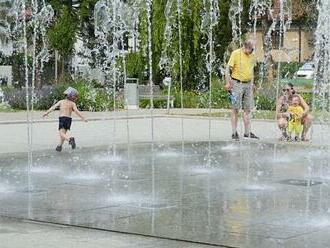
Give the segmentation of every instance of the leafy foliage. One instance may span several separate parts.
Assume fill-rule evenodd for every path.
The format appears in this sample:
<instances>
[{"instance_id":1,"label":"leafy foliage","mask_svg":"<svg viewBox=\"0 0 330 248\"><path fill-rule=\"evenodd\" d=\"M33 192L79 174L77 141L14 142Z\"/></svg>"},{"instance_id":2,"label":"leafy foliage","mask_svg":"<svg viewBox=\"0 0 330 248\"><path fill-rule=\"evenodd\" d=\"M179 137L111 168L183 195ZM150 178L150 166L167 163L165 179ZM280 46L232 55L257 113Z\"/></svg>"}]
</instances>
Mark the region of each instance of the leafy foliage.
<instances>
[{"instance_id":1,"label":"leafy foliage","mask_svg":"<svg viewBox=\"0 0 330 248\"><path fill-rule=\"evenodd\" d=\"M281 65L281 78L291 78L293 77L295 72L297 72L299 68L303 65L303 63L295 62L282 62Z\"/></svg>"},{"instance_id":2,"label":"leafy foliage","mask_svg":"<svg viewBox=\"0 0 330 248\"><path fill-rule=\"evenodd\" d=\"M97 2L97 0L82 0L81 3L79 11L79 23L78 28L79 26L78 34L81 39L84 40L84 46L91 50L95 48L96 44L96 41L94 33L94 7ZM90 63L90 64L93 68L95 64L95 59L92 53L92 57ZM81 56L85 56L82 53Z\"/></svg>"},{"instance_id":3,"label":"leafy foliage","mask_svg":"<svg viewBox=\"0 0 330 248\"><path fill-rule=\"evenodd\" d=\"M65 97L63 93L66 88L70 86L76 88L79 93L79 97L77 103L78 108L82 110L89 111L105 111L113 109L113 92L104 88L96 88L90 83L84 80L79 81L60 84L53 86L48 87L44 87L35 91L35 95L34 108L38 110L43 110L47 109L55 103ZM26 105L25 96L26 93L24 89L19 89L4 87L3 90L6 100L11 108L16 109L26 109ZM122 96L119 94L116 99L117 108L123 107L123 103Z\"/></svg>"},{"instance_id":4,"label":"leafy foliage","mask_svg":"<svg viewBox=\"0 0 330 248\"><path fill-rule=\"evenodd\" d=\"M270 110L274 111L276 108L276 102L275 98L269 97L259 93L255 97L255 103L257 110Z\"/></svg>"},{"instance_id":5,"label":"leafy foliage","mask_svg":"<svg viewBox=\"0 0 330 248\"><path fill-rule=\"evenodd\" d=\"M127 77L135 78L139 78L142 79L142 73L144 69L146 62L144 61L144 57L142 57L140 53L136 52L134 53L129 53L126 57L126 65Z\"/></svg>"},{"instance_id":6,"label":"leafy foliage","mask_svg":"<svg viewBox=\"0 0 330 248\"><path fill-rule=\"evenodd\" d=\"M76 43L76 25L75 20L71 15L68 8L67 7L63 7L63 13L62 15L58 17L58 19L53 27L49 30L48 35L50 43L50 44L54 49L58 50L61 55L65 57L69 56L73 52L75 41Z\"/></svg>"}]
</instances>

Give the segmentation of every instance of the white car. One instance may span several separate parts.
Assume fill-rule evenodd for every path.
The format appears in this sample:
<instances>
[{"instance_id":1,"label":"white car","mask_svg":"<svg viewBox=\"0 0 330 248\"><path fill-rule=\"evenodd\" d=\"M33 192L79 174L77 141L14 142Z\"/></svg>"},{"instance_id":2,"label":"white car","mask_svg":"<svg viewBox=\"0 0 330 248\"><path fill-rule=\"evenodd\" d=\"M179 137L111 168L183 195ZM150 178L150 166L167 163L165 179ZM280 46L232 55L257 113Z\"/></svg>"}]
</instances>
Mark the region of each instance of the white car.
<instances>
[{"instance_id":1,"label":"white car","mask_svg":"<svg viewBox=\"0 0 330 248\"><path fill-rule=\"evenodd\" d=\"M315 68L314 64L309 62L310 63L305 63L302 67L301 66L297 72L296 72L294 77L297 78L309 79L313 79L314 77Z\"/></svg>"}]
</instances>

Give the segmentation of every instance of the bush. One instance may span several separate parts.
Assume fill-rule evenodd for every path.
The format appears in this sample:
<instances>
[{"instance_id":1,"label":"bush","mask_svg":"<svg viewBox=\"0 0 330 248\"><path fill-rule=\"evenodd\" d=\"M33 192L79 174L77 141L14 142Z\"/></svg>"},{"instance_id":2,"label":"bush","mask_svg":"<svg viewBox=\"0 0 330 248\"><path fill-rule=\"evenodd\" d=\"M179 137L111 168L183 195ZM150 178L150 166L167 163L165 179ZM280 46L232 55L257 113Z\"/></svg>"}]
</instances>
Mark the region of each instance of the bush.
<instances>
[{"instance_id":1,"label":"bush","mask_svg":"<svg viewBox=\"0 0 330 248\"><path fill-rule=\"evenodd\" d=\"M209 103L210 95L208 91L203 92L185 91L183 93L183 107L186 108L207 108L209 107ZM213 108L229 108L230 106L229 98L228 93L222 86L222 83L220 86L219 82L215 82L213 86L211 96L211 101L212 99L211 106ZM181 106L181 94L179 90L175 89L172 94L174 97L174 107L176 108L180 108Z\"/></svg>"},{"instance_id":2,"label":"bush","mask_svg":"<svg viewBox=\"0 0 330 248\"><path fill-rule=\"evenodd\" d=\"M274 98L268 97L262 94L257 94L255 97L255 105L258 111L259 110L269 110L274 111L276 108L276 99Z\"/></svg>"},{"instance_id":3,"label":"bush","mask_svg":"<svg viewBox=\"0 0 330 248\"><path fill-rule=\"evenodd\" d=\"M12 112L13 111L9 104L5 102L1 103L0 104L0 112Z\"/></svg>"},{"instance_id":4,"label":"bush","mask_svg":"<svg viewBox=\"0 0 330 248\"><path fill-rule=\"evenodd\" d=\"M230 104L228 92L223 88L225 87L213 87L212 94L212 108L230 108ZM209 95L208 93L207 95ZM208 108L208 105L207 106Z\"/></svg>"},{"instance_id":5,"label":"bush","mask_svg":"<svg viewBox=\"0 0 330 248\"><path fill-rule=\"evenodd\" d=\"M303 63L295 62L281 62L281 69L280 67L281 78L291 78L293 77L295 72L297 72L299 68L303 65Z\"/></svg>"},{"instance_id":6,"label":"bush","mask_svg":"<svg viewBox=\"0 0 330 248\"><path fill-rule=\"evenodd\" d=\"M113 109L113 92L104 88L94 88L90 82L82 80L71 83L67 83L51 86L53 87L44 87L39 90L35 90L35 96L34 109L39 110L43 110L47 109L55 103L60 100L64 98L63 92L70 86L75 88L79 91L79 96L77 101L77 105L80 110L89 111L104 111ZM26 109L26 94L25 89L4 88L5 101L14 109ZM123 97L121 93L117 93L116 100L116 104L118 108L123 107Z\"/></svg>"},{"instance_id":7,"label":"bush","mask_svg":"<svg viewBox=\"0 0 330 248\"><path fill-rule=\"evenodd\" d=\"M308 93L299 93L303 98L307 104L311 107L312 105L313 100L313 96L312 92Z\"/></svg>"},{"instance_id":8,"label":"bush","mask_svg":"<svg viewBox=\"0 0 330 248\"><path fill-rule=\"evenodd\" d=\"M188 91L184 91L183 94L182 99L183 97L183 107L186 108L195 108L199 107L200 100L199 99L199 95L194 92ZM177 108L181 108L181 93L180 91L175 89L172 94L172 95L174 98L174 107Z\"/></svg>"},{"instance_id":9,"label":"bush","mask_svg":"<svg viewBox=\"0 0 330 248\"><path fill-rule=\"evenodd\" d=\"M63 99L63 91L69 86L76 88L79 93L78 101L77 102L77 106L80 110L87 111L105 111L113 109L113 93L105 88L94 88L90 82L83 80L79 80L81 81L77 81L70 85L66 85L63 87L58 88L57 93L61 94Z\"/></svg>"},{"instance_id":10,"label":"bush","mask_svg":"<svg viewBox=\"0 0 330 248\"><path fill-rule=\"evenodd\" d=\"M44 87L35 91L35 98L34 109L39 110L45 110L64 97L63 92L70 86L76 88L80 94L77 102L78 109L86 111L107 111L112 110L114 101L113 96L113 89L105 87L104 86L95 88L95 83L83 80L79 80L79 81ZM209 108L209 92L205 92L183 91L183 108ZM4 88L5 101L14 109L26 109L25 89ZM211 108L230 108L230 103L227 91L218 83L213 86L211 95L212 99ZM267 96L265 93L258 93L255 98L256 106L258 110L275 110L275 98ZM177 88L173 88L171 96L174 97L174 108L181 108L181 93ZM119 91L116 94L116 108L123 108L124 104L123 94ZM167 108L167 100L154 99L154 108ZM142 99L140 102L140 108L150 108L150 99ZM307 103L311 105L312 94L302 94ZM166 96L168 90L164 90L162 95Z\"/></svg>"},{"instance_id":11,"label":"bush","mask_svg":"<svg viewBox=\"0 0 330 248\"><path fill-rule=\"evenodd\" d=\"M167 106L167 101L165 100L155 99L153 100L154 108L166 108ZM139 102L139 107L142 108L150 108L150 100L148 99L141 99Z\"/></svg>"},{"instance_id":12,"label":"bush","mask_svg":"<svg viewBox=\"0 0 330 248\"><path fill-rule=\"evenodd\" d=\"M16 109L26 109L26 93L24 89L18 89L6 87L5 87L2 89L4 94L4 100L9 104L11 108Z\"/></svg>"}]
</instances>

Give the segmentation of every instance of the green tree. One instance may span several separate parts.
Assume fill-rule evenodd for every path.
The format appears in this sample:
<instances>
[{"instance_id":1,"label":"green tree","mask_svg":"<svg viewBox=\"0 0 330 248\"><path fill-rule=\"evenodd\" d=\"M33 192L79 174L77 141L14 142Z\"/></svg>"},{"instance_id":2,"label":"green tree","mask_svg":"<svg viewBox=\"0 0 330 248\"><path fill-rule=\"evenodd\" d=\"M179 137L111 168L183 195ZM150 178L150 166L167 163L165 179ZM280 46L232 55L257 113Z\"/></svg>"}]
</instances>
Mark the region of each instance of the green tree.
<instances>
[{"instance_id":1,"label":"green tree","mask_svg":"<svg viewBox=\"0 0 330 248\"><path fill-rule=\"evenodd\" d=\"M52 48L58 51L61 56L62 60L62 74L64 73L65 65L69 60L74 49L74 45L76 41L76 31L77 25L74 17L70 14L69 10L65 5L61 10L62 13L58 16L56 21L54 25L49 29L48 35L49 41Z\"/></svg>"},{"instance_id":2,"label":"green tree","mask_svg":"<svg viewBox=\"0 0 330 248\"><path fill-rule=\"evenodd\" d=\"M201 18L203 2L199 0L182 0L182 14L181 18L183 67L184 90L194 90L205 84L203 77L206 73L205 60L204 62L205 51L202 47L206 42L205 38L201 32ZM220 16L219 23L215 29L213 35L216 58L217 68L220 68L220 65L225 62L224 55L232 39L232 26L228 17L231 1L229 0L219 0ZM158 65L163 46L164 38L165 18L164 13L166 4L165 0L154 1L153 6L153 17L152 21L153 29L152 35L153 47L153 72L155 76L155 81L159 82L163 76L160 71ZM178 25L173 27L173 34L172 47L169 53L174 56L176 63L173 74L174 78L178 81L179 71L179 56ZM248 24L250 0L243 0L242 24L242 34L246 33L248 29ZM172 14L177 15L174 9Z\"/></svg>"},{"instance_id":3,"label":"green tree","mask_svg":"<svg viewBox=\"0 0 330 248\"><path fill-rule=\"evenodd\" d=\"M227 48L230 43L232 38L232 34L231 23L228 17L228 15L230 7L230 0L222 0L220 1L219 2L220 14L219 21L218 25L215 28L215 47L214 45L215 53L217 58L217 62L218 68L219 68L224 59L224 55L227 50Z\"/></svg>"},{"instance_id":4,"label":"green tree","mask_svg":"<svg viewBox=\"0 0 330 248\"><path fill-rule=\"evenodd\" d=\"M90 50L94 49L96 44L94 30L94 7L98 0L82 0L80 6L78 14L79 18L79 26L78 35L84 42L84 46L85 46ZM94 66L95 62L95 58L91 58L93 62L89 65Z\"/></svg>"}]
</instances>

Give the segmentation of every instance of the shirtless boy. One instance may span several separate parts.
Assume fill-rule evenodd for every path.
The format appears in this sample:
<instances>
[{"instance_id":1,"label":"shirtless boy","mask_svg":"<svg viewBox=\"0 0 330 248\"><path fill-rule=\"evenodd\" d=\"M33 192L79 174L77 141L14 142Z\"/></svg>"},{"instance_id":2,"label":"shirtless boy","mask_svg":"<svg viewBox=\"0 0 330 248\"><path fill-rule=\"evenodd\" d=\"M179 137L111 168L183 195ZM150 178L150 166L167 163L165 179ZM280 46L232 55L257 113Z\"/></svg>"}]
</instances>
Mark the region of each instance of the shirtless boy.
<instances>
[{"instance_id":1,"label":"shirtless boy","mask_svg":"<svg viewBox=\"0 0 330 248\"><path fill-rule=\"evenodd\" d=\"M72 148L72 149L76 149L76 145L74 137L70 137L67 133L71 126L72 120L71 116L72 112L75 112L83 121L87 122L87 120L85 119L77 108L75 101L77 100L78 94L77 90L73 88L69 87L64 93L65 95L65 99L59 101L55 104L47 111L45 113L43 116L44 117L48 116L48 114L58 108L59 108L59 130L60 144L56 147L56 151L60 152L61 150L62 152L62 146L64 142L64 141L68 141Z\"/></svg>"}]
</instances>

